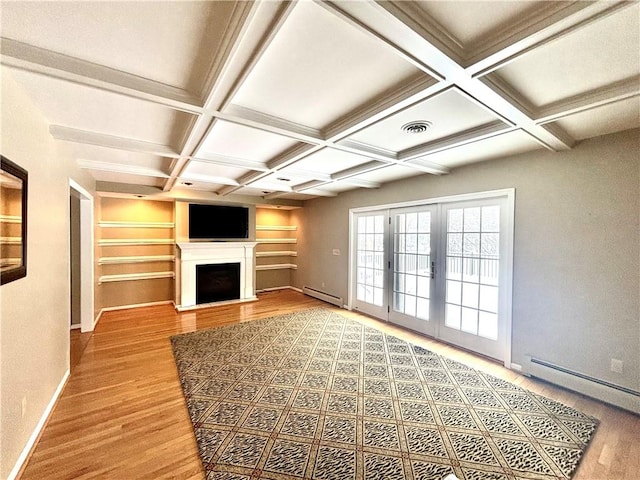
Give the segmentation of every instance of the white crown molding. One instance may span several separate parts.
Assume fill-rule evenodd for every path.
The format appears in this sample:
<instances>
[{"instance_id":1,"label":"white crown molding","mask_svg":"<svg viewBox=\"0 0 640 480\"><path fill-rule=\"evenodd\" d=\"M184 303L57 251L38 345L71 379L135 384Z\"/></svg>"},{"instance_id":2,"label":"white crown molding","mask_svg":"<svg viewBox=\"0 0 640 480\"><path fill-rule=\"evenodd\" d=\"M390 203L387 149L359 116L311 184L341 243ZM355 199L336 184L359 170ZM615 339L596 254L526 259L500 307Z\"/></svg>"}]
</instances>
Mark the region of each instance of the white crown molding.
<instances>
[{"instance_id":1,"label":"white crown molding","mask_svg":"<svg viewBox=\"0 0 640 480\"><path fill-rule=\"evenodd\" d=\"M196 96L182 89L104 66L3 37L1 38L2 52L0 61L4 65L77 84L99 89L151 102L177 110L192 113L198 113L202 110L199 100Z\"/></svg>"},{"instance_id":2,"label":"white crown molding","mask_svg":"<svg viewBox=\"0 0 640 480\"><path fill-rule=\"evenodd\" d=\"M66 141L76 143L92 145L134 152L151 154L169 158L178 158L179 154L170 146L110 135L82 130L58 125L50 125L49 129L52 136L57 140Z\"/></svg>"}]
</instances>

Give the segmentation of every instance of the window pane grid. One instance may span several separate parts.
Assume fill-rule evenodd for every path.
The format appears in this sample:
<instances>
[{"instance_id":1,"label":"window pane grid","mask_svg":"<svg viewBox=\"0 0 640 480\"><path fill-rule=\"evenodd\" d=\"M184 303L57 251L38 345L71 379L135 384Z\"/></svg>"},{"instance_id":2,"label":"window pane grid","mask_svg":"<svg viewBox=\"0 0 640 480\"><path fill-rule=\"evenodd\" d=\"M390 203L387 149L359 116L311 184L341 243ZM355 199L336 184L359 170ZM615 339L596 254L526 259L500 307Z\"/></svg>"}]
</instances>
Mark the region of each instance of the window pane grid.
<instances>
[{"instance_id":1,"label":"window pane grid","mask_svg":"<svg viewBox=\"0 0 640 480\"><path fill-rule=\"evenodd\" d=\"M392 301L394 311L425 320L429 319L431 276L431 211L399 213L394 215L394 233L393 237L394 251Z\"/></svg>"},{"instance_id":2,"label":"window pane grid","mask_svg":"<svg viewBox=\"0 0 640 480\"><path fill-rule=\"evenodd\" d=\"M384 215L372 215L359 217L357 223L357 253L356 276L356 299L379 306L383 306L384 289Z\"/></svg>"},{"instance_id":3,"label":"window pane grid","mask_svg":"<svg viewBox=\"0 0 640 480\"><path fill-rule=\"evenodd\" d=\"M499 276L499 206L486 206L449 209L447 213L447 238L445 258L446 264L445 309L445 325L471 334L493 339L497 339L498 284Z\"/></svg>"}]
</instances>

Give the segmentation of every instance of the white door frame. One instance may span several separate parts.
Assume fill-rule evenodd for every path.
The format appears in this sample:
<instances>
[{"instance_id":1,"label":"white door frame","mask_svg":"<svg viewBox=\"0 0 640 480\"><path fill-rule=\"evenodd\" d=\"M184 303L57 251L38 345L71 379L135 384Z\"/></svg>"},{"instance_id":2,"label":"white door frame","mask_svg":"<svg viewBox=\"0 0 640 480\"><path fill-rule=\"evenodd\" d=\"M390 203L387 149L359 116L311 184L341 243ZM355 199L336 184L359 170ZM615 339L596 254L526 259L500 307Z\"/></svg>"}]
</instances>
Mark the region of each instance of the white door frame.
<instances>
[{"instance_id":1,"label":"white door frame","mask_svg":"<svg viewBox=\"0 0 640 480\"><path fill-rule=\"evenodd\" d=\"M80 277L80 292L81 298L80 305L81 333L93 331L94 327L94 235L93 231L94 201L94 197L85 189L72 179L69 179L69 187L79 194L80 202L80 268L81 272ZM70 283L70 272L69 274L69 285Z\"/></svg>"},{"instance_id":2,"label":"white door frame","mask_svg":"<svg viewBox=\"0 0 640 480\"><path fill-rule=\"evenodd\" d=\"M352 310L355 296L353 279L355 265L353 237L352 233L355 228L355 214L381 210L442 203L458 202L499 197L506 197L507 210L506 222L504 226L506 243L504 260L505 270L508 274L500 286L504 293L504 312L505 330L504 363L505 368L511 368L512 340L512 311L513 289L513 248L514 242L515 188L509 188L496 190L455 195L388 204L354 208L349 210L349 241L348 296L347 309Z\"/></svg>"}]
</instances>

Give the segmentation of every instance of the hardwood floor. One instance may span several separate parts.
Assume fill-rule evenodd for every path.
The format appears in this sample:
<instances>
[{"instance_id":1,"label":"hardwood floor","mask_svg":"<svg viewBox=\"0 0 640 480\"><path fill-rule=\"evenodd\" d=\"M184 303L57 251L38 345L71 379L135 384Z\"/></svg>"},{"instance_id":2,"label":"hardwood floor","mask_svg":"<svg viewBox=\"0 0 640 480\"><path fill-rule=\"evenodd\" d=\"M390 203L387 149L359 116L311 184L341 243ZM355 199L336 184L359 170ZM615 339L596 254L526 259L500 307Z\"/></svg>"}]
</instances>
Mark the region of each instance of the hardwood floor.
<instances>
[{"instance_id":1,"label":"hardwood floor","mask_svg":"<svg viewBox=\"0 0 640 480\"><path fill-rule=\"evenodd\" d=\"M574 480L608 480L640 478L640 417L554 386L527 378L489 361L415 334L352 312L345 311L290 290L262 294L257 302L229 305L178 314L169 305L117 311L104 314L86 346L20 478L25 479L92 479L99 478L124 480L149 478L204 479L196 443L180 386L168 337L173 335L243 321L247 321L317 306L323 306L465 363L472 362L475 367L581 410L600 419L601 423L575 475Z\"/></svg>"}]
</instances>

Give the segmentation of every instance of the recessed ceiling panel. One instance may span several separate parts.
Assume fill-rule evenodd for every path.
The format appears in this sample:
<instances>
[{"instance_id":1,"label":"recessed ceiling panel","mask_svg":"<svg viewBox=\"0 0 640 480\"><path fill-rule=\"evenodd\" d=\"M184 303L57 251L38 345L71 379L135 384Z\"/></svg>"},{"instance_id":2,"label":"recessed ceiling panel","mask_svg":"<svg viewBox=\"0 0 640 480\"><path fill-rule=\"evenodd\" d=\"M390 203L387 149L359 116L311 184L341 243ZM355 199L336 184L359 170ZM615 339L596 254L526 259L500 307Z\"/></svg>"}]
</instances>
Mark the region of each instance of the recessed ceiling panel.
<instances>
[{"instance_id":1,"label":"recessed ceiling panel","mask_svg":"<svg viewBox=\"0 0 640 480\"><path fill-rule=\"evenodd\" d=\"M218 119L197 153L203 155L209 154L219 155L265 163L298 143L297 141L291 138L245 126L224 121Z\"/></svg>"},{"instance_id":2,"label":"recessed ceiling panel","mask_svg":"<svg viewBox=\"0 0 640 480\"><path fill-rule=\"evenodd\" d=\"M31 45L50 50L194 92L199 92L203 80L220 45L235 3L228 1L203 2L189 1L154 2L134 1L120 2L70 1L28 2L2 2L2 35Z\"/></svg>"},{"instance_id":3,"label":"recessed ceiling panel","mask_svg":"<svg viewBox=\"0 0 640 480\"><path fill-rule=\"evenodd\" d=\"M321 129L389 89L421 73L418 69L398 55L387 45L313 2L304 1L297 4L267 49L233 99L233 103L245 107L305 126Z\"/></svg>"},{"instance_id":4,"label":"recessed ceiling panel","mask_svg":"<svg viewBox=\"0 0 640 480\"><path fill-rule=\"evenodd\" d=\"M408 148L427 143L481 126L498 120L496 115L467 97L455 89L451 89L419 103L368 127L353 135L348 139L394 152L400 152ZM402 127L414 122L423 122L426 126L424 131L408 132Z\"/></svg>"},{"instance_id":5,"label":"recessed ceiling panel","mask_svg":"<svg viewBox=\"0 0 640 480\"><path fill-rule=\"evenodd\" d=\"M272 193L272 190L249 187L243 187L233 192L234 195L239 195L256 196L261 197L270 193Z\"/></svg>"},{"instance_id":6,"label":"recessed ceiling panel","mask_svg":"<svg viewBox=\"0 0 640 480\"><path fill-rule=\"evenodd\" d=\"M26 91L35 104L51 124L75 128L82 130L166 145L170 145L177 149L181 146L186 130L193 116L184 112L180 112L155 104L88 87L80 86L52 78L12 69L10 74Z\"/></svg>"},{"instance_id":7,"label":"recessed ceiling panel","mask_svg":"<svg viewBox=\"0 0 640 480\"><path fill-rule=\"evenodd\" d=\"M352 178L356 179L380 183L385 183L422 174L422 172L413 168L401 165L391 165L358 175Z\"/></svg>"},{"instance_id":8,"label":"recessed ceiling panel","mask_svg":"<svg viewBox=\"0 0 640 480\"><path fill-rule=\"evenodd\" d=\"M538 143L532 137L523 131L517 130L483 140L464 145L424 157L428 162L432 162L447 167L452 168L481 161L514 155L534 150L544 148ZM409 162L420 164L420 159Z\"/></svg>"},{"instance_id":9,"label":"recessed ceiling panel","mask_svg":"<svg viewBox=\"0 0 640 480\"><path fill-rule=\"evenodd\" d=\"M351 153L340 150L325 148L306 157L293 165L294 168L327 174L332 174L370 161L370 159L364 156Z\"/></svg>"},{"instance_id":10,"label":"recessed ceiling panel","mask_svg":"<svg viewBox=\"0 0 640 480\"><path fill-rule=\"evenodd\" d=\"M413 3L441 25L456 41L459 47L474 47L477 42L484 40L489 36L517 22L530 15L539 11L541 7L561 2L533 1L425 1Z\"/></svg>"},{"instance_id":11,"label":"recessed ceiling panel","mask_svg":"<svg viewBox=\"0 0 640 480\"><path fill-rule=\"evenodd\" d=\"M281 170L270 174L251 184L252 187L258 188L264 190L272 189L282 191L286 191L298 185L314 180L315 178L311 173L307 174L299 174L293 175L285 170Z\"/></svg>"},{"instance_id":12,"label":"recessed ceiling panel","mask_svg":"<svg viewBox=\"0 0 640 480\"><path fill-rule=\"evenodd\" d=\"M251 171L247 169L225 166L205 162L191 161L182 173L180 177L182 179L200 179L200 180L220 178L237 179Z\"/></svg>"},{"instance_id":13,"label":"recessed ceiling panel","mask_svg":"<svg viewBox=\"0 0 640 480\"><path fill-rule=\"evenodd\" d=\"M633 98L600 107L569 116L555 122L575 139L580 140L587 138L603 135L627 129L640 127L640 96L635 96Z\"/></svg>"},{"instance_id":14,"label":"recessed ceiling panel","mask_svg":"<svg viewBox=\"0 0 640 480\"><path fill-rule=\"evenodd\" d=\"M503 67L497 70L497 74L534 106L540 107L573 96L607 86L614 82L640 75L640 3L630 1L629 6L617 12L604 17L557 40L535 49Z\"/></svg>"}]
</instances>

